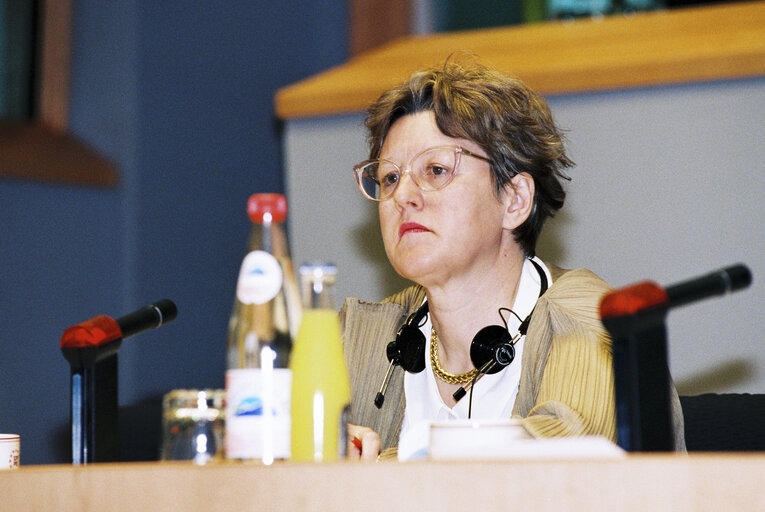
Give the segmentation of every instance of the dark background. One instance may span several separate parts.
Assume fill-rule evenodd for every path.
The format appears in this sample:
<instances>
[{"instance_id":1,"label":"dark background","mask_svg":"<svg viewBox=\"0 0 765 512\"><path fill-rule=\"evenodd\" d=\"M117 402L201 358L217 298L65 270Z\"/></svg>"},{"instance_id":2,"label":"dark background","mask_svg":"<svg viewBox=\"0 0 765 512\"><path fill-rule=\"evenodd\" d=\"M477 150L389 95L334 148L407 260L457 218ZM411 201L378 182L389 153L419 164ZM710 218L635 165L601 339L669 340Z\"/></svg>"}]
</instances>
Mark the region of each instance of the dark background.
<instances>
[{"instance_id":1,"label":"dark background","mask_svg":"<svg viewBox=\"0 0 765 512\"><path fill-rule=\"evenodd\" d=\"M68 462L69 370L58 343L64 328L100 314L118 317L164 297L176 301L179 312L176 322L124 341L119 353L120 403L124 408L150 401L175 388L223 388L225 335L237 274L248 236L246 201L251 192L282 191L280 126L272 110L275 90L347 60L347 8L345 0L268 2L195 0L180 2L78 0L73 3L72 59L69 120L69 131L118 165L121 183L114 190L0 179L0 424L0 431L21 434L23 464Z\"/></svg>"}]
</instances>

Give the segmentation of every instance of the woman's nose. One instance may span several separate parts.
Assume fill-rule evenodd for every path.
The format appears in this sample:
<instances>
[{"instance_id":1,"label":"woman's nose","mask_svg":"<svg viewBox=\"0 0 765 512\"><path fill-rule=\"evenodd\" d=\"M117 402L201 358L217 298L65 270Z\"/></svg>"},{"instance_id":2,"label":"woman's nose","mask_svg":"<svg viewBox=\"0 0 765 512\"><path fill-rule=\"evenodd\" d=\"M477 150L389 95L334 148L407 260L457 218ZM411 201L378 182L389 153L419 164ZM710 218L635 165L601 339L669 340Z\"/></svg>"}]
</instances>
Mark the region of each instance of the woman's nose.
<instances>
[{"instance_id":1,"label":"woman's nose","mask_svg":"<svg viewBox=\"0 0 765 512\"><path fill-rule=\"evenodd\" d=\"M394 191L393 198L395 202L401 205L411 204L417 206L421 206L422 202L422 192L415 180L411 171L408 169L401 173L398 185Z\"/></svg>"}]
</instances>

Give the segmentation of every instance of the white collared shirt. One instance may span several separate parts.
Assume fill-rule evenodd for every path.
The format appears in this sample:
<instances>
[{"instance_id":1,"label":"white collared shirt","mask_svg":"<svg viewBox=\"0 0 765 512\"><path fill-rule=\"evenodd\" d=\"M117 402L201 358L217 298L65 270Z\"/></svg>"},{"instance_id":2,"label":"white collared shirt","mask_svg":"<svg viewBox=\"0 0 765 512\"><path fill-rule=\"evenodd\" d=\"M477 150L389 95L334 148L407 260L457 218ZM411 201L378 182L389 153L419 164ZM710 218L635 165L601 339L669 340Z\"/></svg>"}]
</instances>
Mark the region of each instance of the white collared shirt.
<instances>
[{"instance_id":1,"label":"white collared shirt","mask_svg":"<svg viewBox=\"0 0 765 512\"><path fill-rule=\"evenodd\" d=\"M427 454L431 422L455 419L467 419L470 407L471 419L506 419L510 418L519 387L524 335L515 344L515 357L510 365L497 373L485 375L473 385L471 406L470 392L453 407L447 406L440 396L430 361L430 337L432 324L429 315L421 329L426 338L425 370L419 373L405 373L404 386L406 405L399 442L399 460L419 458ZM527 258L524 262L517 294L512 309L521 319L525 319L532 311L539 296L541 282L539 274L532 263ZM511 336L517 333L521 321L511 313L503 312ZM544 270L548 283L553 283L549 271L540 259L533 259ZM497 318L497 324L501 326L502 320Z\"/></svg>"}]
</instances>

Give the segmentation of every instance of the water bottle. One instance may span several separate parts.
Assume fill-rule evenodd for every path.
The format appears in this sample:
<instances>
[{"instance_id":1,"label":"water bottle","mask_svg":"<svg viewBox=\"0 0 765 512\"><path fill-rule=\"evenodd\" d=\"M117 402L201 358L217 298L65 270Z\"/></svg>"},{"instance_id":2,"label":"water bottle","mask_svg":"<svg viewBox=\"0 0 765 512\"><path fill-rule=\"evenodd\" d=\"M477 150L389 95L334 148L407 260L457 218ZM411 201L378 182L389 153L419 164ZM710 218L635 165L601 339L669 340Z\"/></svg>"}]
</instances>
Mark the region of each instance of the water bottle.
<instances>
[{"instance_id":1,"label":"water bottle","mask_svg":"<svg viewBox=\"0 0 765 512\"><path fill-rule=\"evenodd\" d=\"M254 194L248 199L247 212L253 223L247 253L242 262L237 283L235 300L229 325L227 346L225 454L227 458L261 462L269 464L278 459L290 458L290 408L291 374L288 365L293 340L300 323L300 297L290 257L284 225L287 213L287 200L281 194Z\"/></svg>"},{"instance_id":2,"label":"water bottle","mask_svg":"<svg viewBox=\"0 0 765 512\"><path fill-rule=\"evenodd\" d=\"M293 349L290 364L293 374L292 397L292 423L291 446L292 460L318 462L336 460L345 457L347 436L347 418L350 402L350 382L344 358L340 324L334 306L333 290L337 274L337 268L329 263L301 265L300 269L301 289L303 300L303 313L302 320Z\"/></svg>"}]
</instances>

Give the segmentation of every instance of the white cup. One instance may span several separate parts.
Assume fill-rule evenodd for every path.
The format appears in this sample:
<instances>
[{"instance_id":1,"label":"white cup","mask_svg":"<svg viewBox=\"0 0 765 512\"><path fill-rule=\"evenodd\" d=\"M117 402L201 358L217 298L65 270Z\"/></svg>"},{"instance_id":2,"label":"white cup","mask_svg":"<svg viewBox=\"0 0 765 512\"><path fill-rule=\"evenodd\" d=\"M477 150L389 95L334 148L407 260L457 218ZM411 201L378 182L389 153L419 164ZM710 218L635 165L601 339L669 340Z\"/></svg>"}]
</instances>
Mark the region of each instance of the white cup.
<instances>
[{"instance_id":1,"label":"white cup","mask_svg":"<svg viewBox=\"0 0 765 512\"><path fill-rule=\"evenodd\" d=\"M13 469L18 468L20 463L20 436L17 434L0 434L0 470Z\"/></svg>"}]
</instances>

